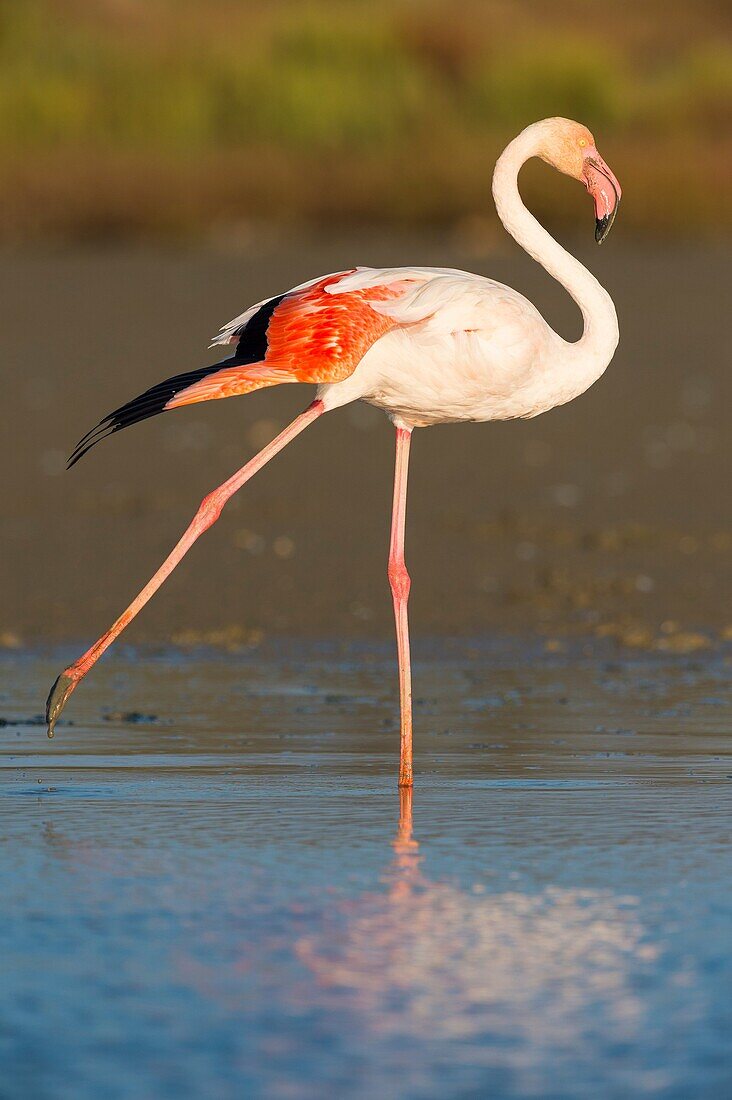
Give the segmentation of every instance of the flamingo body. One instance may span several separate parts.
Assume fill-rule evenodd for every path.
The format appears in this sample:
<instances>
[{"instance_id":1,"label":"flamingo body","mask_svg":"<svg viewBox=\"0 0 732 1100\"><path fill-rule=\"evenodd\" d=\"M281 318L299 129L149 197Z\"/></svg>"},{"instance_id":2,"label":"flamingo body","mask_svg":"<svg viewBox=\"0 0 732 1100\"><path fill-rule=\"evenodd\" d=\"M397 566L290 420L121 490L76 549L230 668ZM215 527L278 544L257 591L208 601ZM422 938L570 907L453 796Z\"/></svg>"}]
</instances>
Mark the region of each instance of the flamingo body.
<instances>
[{"instance_id":1,"label":"flamingo body","mask_svg":"<svg viewBox=\"0 0 732 1100\"><path fill-rule=\"evenodd\" d=\"M458 421L483 421L532 417L575 398L591 385L608 365L603 362L578 375L574 368L575 345L560 338L526 297L495 280L461 270L436 268L361 268L327 276L257 305L222 328L213 345L239 342L254 318L276 301L267 330L268 349L262 365L226 368L176 396L166 407L170 408L283 382L315 382L326 411L360 399L383 409L394 422L411 428Z\"/></svg>"},{"instance_id":2,"label":"flamingo body","mask_svg":"<svg viewBox=\"0 0 732 1100\"><path fill-rule=\"evenodd\" d=\"M411 283L398 297L373 304L372 308L396 323L368 348L352 375L342 383L321 386L318 392L327 410L360 398L384 410L396 424L412 428L457 421L485 421L532 416L574 396L565 376L553 368L567 346L525 297L498 282L466 272L437 270L395 271L359 272L361 278L392 280L398 284L410 277ZM341 284L333 284L331 293L349 295L353 277L346 277Z\"/></svg>"},{"instance_id":3,"label":"flamingo body","mask_svg":"<svg viewBox=\"0 0 732 1100\"><path fill-rule=\"evenodd\" d=\"M583 336L573 344L562 339L523 295L494 280L459 270L421 267L352 269L320 277L253 306L220 330L213 344L234 347L226 360L164 380L108 415L80 441L70 461L71 466L102 438L148 417L200 401L223 398L282 383L306 382L318 385L315 401L260 453L204 499L191 524L153 578L105 634L57 679L46 704L50 735L67 699L83 676L156 591L203 531L215 522L227 500L257 471L322 413L361 399L384 410L396 426L396 461L388 574L393 599L397 637L401 716L400 787L412 785L412 708L407 603L411 584L404 560L408 463L413 429L439 423L532 417L575 398L596 381L608 366L618 342L617 318L611 298L592 275L548 234L522 203L517 186L518 171L528 158L538 156L565 174L583 182L595 201L596 240L601 243L612 225L620 198L620 187L585 127L566 119L546 119L527 128L507 147L494 168L493 192L499 217L512 237L567 289L583 313Z\"/></svg>"}]
</instances>

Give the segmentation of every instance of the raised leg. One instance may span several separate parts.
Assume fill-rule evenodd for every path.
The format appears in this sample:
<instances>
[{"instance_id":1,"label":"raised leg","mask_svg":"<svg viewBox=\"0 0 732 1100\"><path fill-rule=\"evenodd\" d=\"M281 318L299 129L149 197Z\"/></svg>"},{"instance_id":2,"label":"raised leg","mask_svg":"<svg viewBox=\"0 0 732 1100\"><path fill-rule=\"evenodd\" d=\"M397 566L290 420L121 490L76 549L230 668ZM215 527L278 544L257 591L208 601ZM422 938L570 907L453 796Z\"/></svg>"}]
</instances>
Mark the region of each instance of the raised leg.
<instances>
[{"instance_id":1,"label":"raised leg","mask_svg":"<svg viewBox=\"0 0 732 1100\"><path fill-rule=\"evenodd\" d=\"M155 574L135 599L110 628L93 646L59 676L52 688L47 701L46 717L49 737L53 736L54 726L69 696L83 677L165 581L201 534L215 523L228 499L272 458L324 411L323 402L318 400L313 403L258 454L220 486L204 498L193 520L175 547Z\"/></svg>"},{"instance_id":2,"label":"raised leg","mask_svg":"<svg viewBox=\"0 0 732 1100\"><path fill-rule=\"evenodd\" d=\"M400 754L399 787L411 787L413 783L412 740L412 700L410 650L407 607L411 581L404 561L404 552L408 467L411 438L411 429L397 428L394 490L388 574L393 600L397 640L400 696Z\"/></svg>"}]
</instances>

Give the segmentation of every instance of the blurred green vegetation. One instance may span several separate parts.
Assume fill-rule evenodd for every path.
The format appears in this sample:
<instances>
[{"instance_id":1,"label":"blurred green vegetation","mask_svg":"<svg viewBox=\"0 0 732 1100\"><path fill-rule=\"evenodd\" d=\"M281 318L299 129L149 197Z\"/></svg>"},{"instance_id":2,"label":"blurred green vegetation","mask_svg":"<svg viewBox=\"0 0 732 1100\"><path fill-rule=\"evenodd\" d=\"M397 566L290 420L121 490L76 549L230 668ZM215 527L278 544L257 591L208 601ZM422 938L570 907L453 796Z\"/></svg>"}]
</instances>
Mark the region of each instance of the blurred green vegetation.
<instances>
[{"instance_id":1,"label":"blurred green vegetation","mask_svg":"<svg viewBox=\"0 0 732 1100\"><path fill-rule=\"evenodd\" d=\"M587 123L625 186L624 218L637 230L695 232L730 227L730 205L719 196L731 166L732 49L727 0L646 0L636 3L601 0L423 0L124 0L0 0L0 236L11 238L201 233L260 220L455 224L480 214L491 217L489 184L493 161L504 144L523 126L538 118L561 113ZM556 223L577 213L568 190L529 170L524 192L540 216Z\"/></svg>"}]
</instances>

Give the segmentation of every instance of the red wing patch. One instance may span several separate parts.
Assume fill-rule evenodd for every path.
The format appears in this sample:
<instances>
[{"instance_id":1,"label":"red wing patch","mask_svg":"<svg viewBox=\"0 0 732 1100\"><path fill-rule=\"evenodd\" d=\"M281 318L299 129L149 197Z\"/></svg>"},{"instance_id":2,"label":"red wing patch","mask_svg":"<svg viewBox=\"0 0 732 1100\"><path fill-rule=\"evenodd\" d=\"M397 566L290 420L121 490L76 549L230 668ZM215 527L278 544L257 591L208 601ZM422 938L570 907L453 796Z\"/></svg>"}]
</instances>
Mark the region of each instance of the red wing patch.
<instances>
[{"instance_id":1,"label":"red wing patch","mask_svg":"<svg viewBox=\"0 0 732 1100\"><path fill-rule=\"evenodd\" d=\"M166 404L168 409L204 400L232 396L283 382L332 383L342 381L351 374L369 347L397 323L371 309L370 303L400 297L410 285L409 279L341 294L329 294L326 289L351 272L343 272L325 278L301 290L284 295L269 316L264 333L258 333L264 355L259 361L227 365L177 394ZM239 345L244 344L248 326L258 324L256 313L243 330Z\"/></svg>"},{"instance_id":2,"label":"red wing patch","mask_svg":"<svg viewBox=\"0 0 732 1100\"><path fill-rule=\"evenodd\" d=\"M315 383L335 383L343 380L351 374L369 347L385 333L396 326L396 322L374 311L369 303L400 297L410 284L406 281L340 294L327 294L326 288L344 277L339 275L324 280L297 294L285 297L271 319L267 335L269 348L265 359L266 366L292 373L297 381Z\"/></svg>"}]
</instances>

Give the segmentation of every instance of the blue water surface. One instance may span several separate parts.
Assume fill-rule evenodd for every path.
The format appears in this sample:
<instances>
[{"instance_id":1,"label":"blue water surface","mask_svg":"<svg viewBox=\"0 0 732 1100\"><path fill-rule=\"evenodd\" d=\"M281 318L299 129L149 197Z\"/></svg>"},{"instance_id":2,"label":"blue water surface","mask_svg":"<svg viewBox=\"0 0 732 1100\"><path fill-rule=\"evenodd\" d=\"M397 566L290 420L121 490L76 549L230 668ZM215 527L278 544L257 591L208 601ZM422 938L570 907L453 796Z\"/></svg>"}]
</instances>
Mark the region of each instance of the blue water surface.
<instances>
[{"instance_id":1,"label":"blue water surface","mask_svg":"<svg viewBox=\"0 0 732 1100\"><path fill-rule=\"evenodd\" d=\"M396 792L392 648L309 647L299 643L286 650L229 656L126 653L105 663L77 695L52 744L33 720L59 658L20 653L5 659L0 736L0 1095L5 1100L378 1097L717 1098L731 1095L732 870L728 837L732 770L726 744L729 692L723 657L618 660L569 654L548 658L518 643L437 646L417 662L415 679L430 690L416 705L417 784L412 801Z\"/></svg>"}]
</instances>

